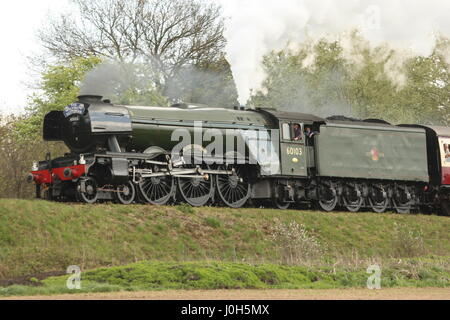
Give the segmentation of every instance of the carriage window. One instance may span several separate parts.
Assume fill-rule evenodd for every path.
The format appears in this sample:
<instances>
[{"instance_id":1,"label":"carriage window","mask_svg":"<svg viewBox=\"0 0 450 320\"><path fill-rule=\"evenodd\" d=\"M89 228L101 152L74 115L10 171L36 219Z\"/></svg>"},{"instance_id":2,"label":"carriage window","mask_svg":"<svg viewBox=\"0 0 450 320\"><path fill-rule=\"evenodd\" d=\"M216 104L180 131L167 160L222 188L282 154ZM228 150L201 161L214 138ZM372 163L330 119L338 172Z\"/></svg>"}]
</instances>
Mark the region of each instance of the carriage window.
<instances>
[{"instance_id":1,"label":"carriage window","mask_svg":"<svg viewBox=\"0 0 450 320\"><path fill-rule=\"evenodd\" d=\"M291 140L291 132L290 125L287 123L283 123L282 126L282 136L284 140Z\"/></svg>"},{"instance_id":2,"label":"carriage window","mask_svg":"<svg viewBox=\"0 0 450 320\"><path fill-rule=\"evenodd\" d=\"M448 141L442 141L443 147L442 154L442 158L443 166L447 167L450 166L450 141L446 140Z\"/></svg>"},{"instance_id":3,"label":"carriage window","mask_svg":"<svg viewBox=\"0 0 450 320\"><path fill-rule=\"evenodd\" d=\"M440 143L440 149L442 164L443 167L450 167L450 138L441 138L439 139Z\"/></svg>"}]
</instances>

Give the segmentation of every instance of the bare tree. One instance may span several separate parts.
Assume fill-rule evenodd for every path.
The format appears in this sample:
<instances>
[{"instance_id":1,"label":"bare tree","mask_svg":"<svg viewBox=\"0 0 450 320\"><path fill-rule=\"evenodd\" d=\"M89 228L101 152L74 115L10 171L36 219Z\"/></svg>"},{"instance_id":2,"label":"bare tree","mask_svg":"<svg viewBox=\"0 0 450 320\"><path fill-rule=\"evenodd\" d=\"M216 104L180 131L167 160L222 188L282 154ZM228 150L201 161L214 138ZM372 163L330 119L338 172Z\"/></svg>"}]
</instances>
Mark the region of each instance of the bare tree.
<instances>
[{"instance_id":1,"label":"bare tree","mask_svg":"<svg viewBox=\"0 0 450 320\"><path fill-rule=\"evenodd\" d=\"M93 55L105 57L127 63L140 62L150 63L152 67L158 74L157 84L171 78L182 67L191 64L195 65L205 61L213 61L220 58L225 44L223 33L224 26L220 7L213 3L200 0L72 0L79 10L77 14L64 14L51 20L46 28L39 32L39 37L43 44L55 57L63 59Z\"/></svg>"}]
</instances>

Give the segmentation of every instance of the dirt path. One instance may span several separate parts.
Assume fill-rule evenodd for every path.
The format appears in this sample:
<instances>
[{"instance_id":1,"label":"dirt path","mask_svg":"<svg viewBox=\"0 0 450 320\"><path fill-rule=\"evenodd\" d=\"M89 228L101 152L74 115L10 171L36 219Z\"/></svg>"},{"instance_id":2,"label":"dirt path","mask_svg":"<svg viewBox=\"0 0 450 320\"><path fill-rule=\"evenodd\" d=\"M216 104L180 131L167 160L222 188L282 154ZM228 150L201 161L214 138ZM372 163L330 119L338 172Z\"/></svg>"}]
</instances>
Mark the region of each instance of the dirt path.
<instances>
[{"instance_id":1,"label":"dirt path","mask_svg":"<svg viewBox=\"0 0 450 320\"><path fill-rule=\"evenodd\" d=\"M6 299L47 300L155 300L443 300L450 300L450 288L395 288L393 289L371 290L366 289L322 290L221 290L179 291L171 291L129 292L86 294L62 295L50 296L18 297L11 297Z\"/></svg>"}]
</instances>

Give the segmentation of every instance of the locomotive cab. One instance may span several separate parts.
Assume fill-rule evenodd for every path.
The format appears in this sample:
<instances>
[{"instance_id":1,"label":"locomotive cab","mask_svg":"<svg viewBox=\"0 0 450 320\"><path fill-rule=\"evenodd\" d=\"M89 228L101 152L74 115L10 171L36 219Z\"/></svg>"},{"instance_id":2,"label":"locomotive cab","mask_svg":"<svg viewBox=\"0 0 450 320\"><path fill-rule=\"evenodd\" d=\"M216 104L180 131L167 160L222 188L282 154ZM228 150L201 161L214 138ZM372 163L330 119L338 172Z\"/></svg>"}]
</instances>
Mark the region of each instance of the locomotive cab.
<instances>
[{"instance_id":1,"label":"locomotive cab","mask_svg":"<svg viewBox=\"0 0 450 320\"><path fill-rule=\"evenodd\" d=\"M280 141L280 151L282 171L282 175L297 176L308 176L307 163L308 151L306 145L306 135L304 130L305 124L300 120L282 120L280 123L281 132Z\"/></svg>"},{"instance_id":2,"label":"locomotive cab","mask_svg":"<svg viewBox=\"0 0 450 320\"><path fill-rule=\"evenodd\" d=\"M288 177L306 177L310 175L312 170L315 166L314 139L307 136L307 127L316 132L322 123L326 123L325 119L308 114L289 112L276 111L271 109L259 109L259 111L269 115L279 124L280 132L280 151L281 175Z\"/></svg>"}]
</instances>

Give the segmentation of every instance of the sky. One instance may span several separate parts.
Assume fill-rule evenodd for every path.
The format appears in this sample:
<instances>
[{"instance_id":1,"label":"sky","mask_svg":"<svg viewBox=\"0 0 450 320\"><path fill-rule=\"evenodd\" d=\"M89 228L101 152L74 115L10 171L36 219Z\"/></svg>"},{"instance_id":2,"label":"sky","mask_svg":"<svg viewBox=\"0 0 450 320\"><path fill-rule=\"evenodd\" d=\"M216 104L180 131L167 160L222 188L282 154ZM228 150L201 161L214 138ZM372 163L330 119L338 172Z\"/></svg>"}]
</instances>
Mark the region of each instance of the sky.
<instances>
[{"instance_id":1,"label":"sky","mask_svg":"<svg viewBox=\"0 0 450 320\"><path fill-rule=\"evenodd\" d=\"M33 91L27 87L33 81L32 72L27 64L27 57L40 52L41 49L36 38L36 31L44 24L45 20L50 12L58 12L64 9L68 5L68 0L15 0L13 1L0 1L0 39L1 43L0 60L0 68L2 75L0 78L0 114L19 113L23 111L27 101L27 96Z\"/></svg>"},{"instance_id":2,"label":"sky","mask_svg":"<svg viewBox=\"0 0 450 320\"><path fill-rule=\"evenodd\" d=\"M233 19L226 19L227 58L231 65L243 105L251 89L257 89L265 75L262 71L260 62L264 54L283 47L289 39L300 43L307 26L310 33L341 32L351 25L356 25L369 32L363 35L376 44L387 41L401 47L416 48L419 54L424 54L435 46L432 31L437 31L448 37L450 33L450 23L448 17L450 2L446 0L346 0L246 0L244 5L244 0L209 0L223 5L225 15ZM24 111L27 103L27 98L34 90L29 87L39 79L30 67L27 57L44 52L37 39L37 31L44 25L47 17L68 10L70 0L15 0L11 1L0 1L0 69L2 73L0 80L0 114L19 113Z\"/></svg>"},{"instance_id":3,"label":"sky","mask_svg":"<svg viewBox=\"0 0 450 320\"><path fill-rule=\"evenodd\" d=\"M0 39L1 43L0 60L0 69L2 72L0 79L0 115L11 114L19 114L24 111L27 103L27 97L34 92L30 86L36 81L36 76L30 68L27 57L44 52L38 41L36 33L45 23L46 18L50 15L65 11L69 7L70 0L15 0L13 1L0 1ZM212 0L224 4L227 0Z\"/></svg>"},{"instance_id":4,"label":"sky","mask_svg":"<svg viewBox=\"0 0 450 320\"><path fill-rule=\"evenodd\" d=\"M0 79L0 115L13 113L18 114L24 111L27 103L27 97L34 92L30 87L36 80L36 76L29 67L27 57L44 52L40 46L36 36L37 30L44 25L47 17L51 14L65 11L69 5L69 0L15 0L13 1L0 1L0 39L1 43L0 60L0 69L2 72ZM227 0L213 0L219 2Z\"/></svg>"}]
</instances>

